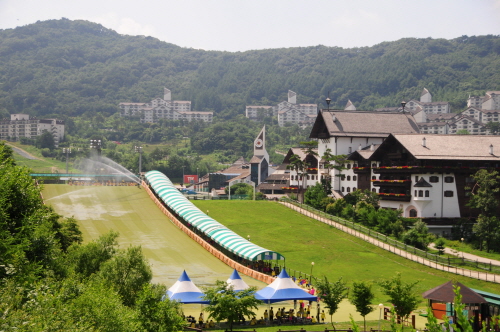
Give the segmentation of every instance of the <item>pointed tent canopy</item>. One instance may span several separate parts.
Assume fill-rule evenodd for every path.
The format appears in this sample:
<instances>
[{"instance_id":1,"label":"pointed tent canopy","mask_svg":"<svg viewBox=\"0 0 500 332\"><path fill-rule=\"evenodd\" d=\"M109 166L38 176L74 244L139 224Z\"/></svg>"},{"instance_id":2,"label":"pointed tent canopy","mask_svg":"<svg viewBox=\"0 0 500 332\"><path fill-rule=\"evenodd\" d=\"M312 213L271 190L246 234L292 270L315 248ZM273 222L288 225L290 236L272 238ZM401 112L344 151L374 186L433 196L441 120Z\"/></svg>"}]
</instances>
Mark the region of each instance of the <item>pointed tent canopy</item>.
<instances>
[{"instance_id":1,"label":"pointed tent canopy","mask_svg":"<svg viewBox=\"0 0 500 332\"><path fill-rule=\"evenodd\" d=\"M284 268L275 281L268 286L257 292L254 297L267 303L271 303L284 301L291 300L296 300L317 301L317 297L308 293L293 282L293 281L288 275Z\"/></svg>"},{"instance_id":2,"label":"pointed tent canopy","mask_svg":"<svg viewBox=\"0 0 500 332\"><path fill-rule=\"evenodd\" d=\"M238 270L234 269L233 272L227 281L226 281L228 285L231 285L235 291L239 291L247 289L249 287L240 276L237 271Z\"/></svg>"},{"instance_id":3,"label":"pointed tent canopy","mask_svg":"<svg viewBox=\"0 0 500 332\"><path fill-rule=\"evenodd\" d=\"M210 302L202 299L203 294L199 288L192 282L184 270L182 274L173 286L169 288L166 294L170 300L174 300L183 303L196 303L207 304Z\"/></svg>"}]
</instances>

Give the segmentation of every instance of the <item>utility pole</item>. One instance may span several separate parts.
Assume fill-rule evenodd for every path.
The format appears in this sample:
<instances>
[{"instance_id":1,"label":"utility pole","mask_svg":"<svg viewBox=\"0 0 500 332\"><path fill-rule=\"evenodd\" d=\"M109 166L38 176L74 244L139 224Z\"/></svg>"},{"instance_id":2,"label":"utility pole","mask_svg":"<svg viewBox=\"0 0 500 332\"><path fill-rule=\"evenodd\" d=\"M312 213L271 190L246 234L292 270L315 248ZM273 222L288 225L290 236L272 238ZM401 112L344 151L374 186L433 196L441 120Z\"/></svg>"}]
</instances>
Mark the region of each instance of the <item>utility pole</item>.
<instances>
[{"instance_id":1,"label":"utility pole","mask_svg":"<svg viewBox=\"0 0 500 332\"><path fill-rule=\"evenodd\" d=\"M71 153L71 149L69 148L63 148L63 153L66 153L66 174L68 174L68 164L69 154Z\"/></svg>"},{"instance_id":2,"label":"utility pole","mask_svg":"<svg viewBox=\"0 0 500 332\"><path fill-rule=\"evenodd\" d=\"M135 152L139 152L139 178L141 178L142 170L142 146L135 146Z\"/></svg>"}]
</instances>

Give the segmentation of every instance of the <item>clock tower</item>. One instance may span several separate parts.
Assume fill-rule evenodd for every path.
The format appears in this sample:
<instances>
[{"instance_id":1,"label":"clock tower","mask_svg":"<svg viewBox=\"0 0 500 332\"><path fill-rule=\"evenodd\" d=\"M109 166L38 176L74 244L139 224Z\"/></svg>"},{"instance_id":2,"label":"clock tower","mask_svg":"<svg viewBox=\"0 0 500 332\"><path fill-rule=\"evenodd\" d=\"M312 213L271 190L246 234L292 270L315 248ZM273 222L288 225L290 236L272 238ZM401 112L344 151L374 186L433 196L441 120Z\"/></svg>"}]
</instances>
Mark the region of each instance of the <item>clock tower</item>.
<instances>
[{"instance_id":1,"label":"clock tower","mask_svg":"<svg viewBox=\"0 0 500 332\"><path fill-rule=\"evenodd\" d=\"M257 185L264 181L268 177L269 171L268 167L269 163L269 156L267 151L265 147L265 126L264 126L254 141L254 155L250 161L251 167L251 180Z\"/></svg>"}]
</instances>

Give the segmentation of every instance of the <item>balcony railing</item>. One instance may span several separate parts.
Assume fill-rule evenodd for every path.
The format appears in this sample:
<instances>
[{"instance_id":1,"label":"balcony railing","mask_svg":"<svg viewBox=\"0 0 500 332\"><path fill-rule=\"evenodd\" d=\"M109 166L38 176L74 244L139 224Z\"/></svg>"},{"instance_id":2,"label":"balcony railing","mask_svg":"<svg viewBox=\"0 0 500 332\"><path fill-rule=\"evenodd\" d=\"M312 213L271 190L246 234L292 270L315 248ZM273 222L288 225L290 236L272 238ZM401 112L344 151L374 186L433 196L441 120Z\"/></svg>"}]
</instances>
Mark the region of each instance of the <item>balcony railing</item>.
<instances>
[{"instance_id":1,"label":"balcony railing","mask_svg":"<svg viewBox=\"0 0 500 332\"><path fill-rule=\"evenodd\" d=\"M352 168L355 174L365 173L369 173L371 169L371 167L354 167Z\"/></svg>"},{"instance_id":2,"label":"balcony railing","mask_svg":"<svg viewBox=\"0 0 500 332\"><path fill-rule=\"evenodd\" d=\"M454 166L381 166L373 169L373 173L378 174L384 174L388 173L397 174L422 173L431 172L455 172L453 173L462 172L468 173L470 172L474 172L480 169L489 169L485 167L470 167L460 166L462 167Z\"/></svg>"},{"instance_id":3,"label":"balcony railing","mask_svg":"<svg viewBox=\"0 0 500 332\"><path fill-rule=\"evenodd\" d=\"M396 186L400 187L405 186L410 186L411 184L411 180L371 180L374 186Z\"/></svg>"},{"instance_id":4,"label":"balcony railing","mask_svg":"<svg viewBox=\"0 0 500 332\"><path fill-rule=\"evenodd\" d=\"M378 195L380 200L402 201L406 201L406 202L410 201L412 196L410 195L403 194L385 193L379 193Z\"/></svg>"}]
</instances>

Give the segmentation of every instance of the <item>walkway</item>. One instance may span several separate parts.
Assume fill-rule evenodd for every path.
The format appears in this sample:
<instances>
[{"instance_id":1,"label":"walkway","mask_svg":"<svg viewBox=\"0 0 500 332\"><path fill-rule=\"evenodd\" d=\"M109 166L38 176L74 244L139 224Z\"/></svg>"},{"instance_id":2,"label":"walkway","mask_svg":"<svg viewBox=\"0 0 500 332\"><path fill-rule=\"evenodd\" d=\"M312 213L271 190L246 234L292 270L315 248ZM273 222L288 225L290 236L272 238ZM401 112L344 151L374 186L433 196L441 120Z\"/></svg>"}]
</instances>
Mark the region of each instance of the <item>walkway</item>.
<instances>
[{"instance_id":1,"label":"walkway","mask_svg":"<svg viewBox=\"0 0 500 332\"><path fill-rule=\"evenodd\" d=\"M395 254L435 269L477 279L496 283L500 283L500 275L483 272L469 270L452 266L443 265L419 256L410 253L373 238L367 235L338 223L319 216L311 212L287 202L279 202L282 204L306 216L317 220L334 227L346 233L364 240L372 244Z\"/></svg>"},{"instance_id":2,"label":"walkway","mask_svg":"<svg viewBox=\"0 0 500 332\"><path fill-rule=\"evenodd\" d=\"M460 258L464 258L470 260L488 264L496 265L500 266L500 261L483 257L468 253L459 251L456 250L451 248L445 247L444 249L444 253L456 256ZM435 249L434 244L435 243L431 243L430 245L429 243L429 248L434 249Z\"/></svg>"},{"instance_id":3,"label":"walkway","mask_svg":"<svg viewBox=\"0 0 500 332\"><path fill-rule=\"evenodd\" d=\"M39 160L39 158L38 158L26 151L13 145L6 143L8 146L12 148L14 152L20 155L25 158L33 160Z\"/></svg>"}]
</instances>

